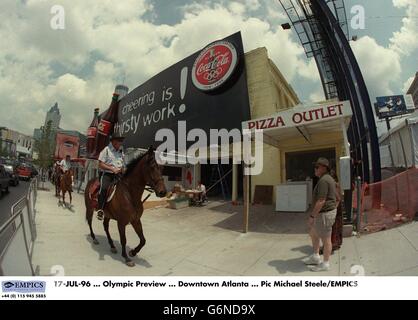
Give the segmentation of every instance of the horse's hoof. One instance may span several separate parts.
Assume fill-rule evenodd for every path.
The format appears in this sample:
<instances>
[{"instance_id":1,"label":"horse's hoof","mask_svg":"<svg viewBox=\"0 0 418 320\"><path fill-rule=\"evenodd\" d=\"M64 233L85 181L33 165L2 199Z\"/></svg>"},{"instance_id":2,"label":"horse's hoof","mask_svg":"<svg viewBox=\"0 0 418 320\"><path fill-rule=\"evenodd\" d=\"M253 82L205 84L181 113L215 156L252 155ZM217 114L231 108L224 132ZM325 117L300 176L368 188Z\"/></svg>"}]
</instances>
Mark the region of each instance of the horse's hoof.
<instances>
[{"instance_id":1,"label":"horse's hoof","mask_svg":"<svg viewBox=\"0 0 418 320\"><path fill-rule=\"evenodd\" d=\"M126 261L126 265L130 267L134 267L135 265L136 264L132 261Z\"/></svg>"},{"instance_id":2,"label":"horse's hoof","mask_svg":"<svg viewBox=\"0 0 418 320\"><path fill-rule=\"evenodd\" d=\"M128 254L129 254L130 257L132 257L136 256L136 252L135 254L133 250L130 250Z\"/></svg>"},{"instance_id":3,"label":"horse's hoof","mask_svg":"<svg viewBox=\"0 0 418 320\"><path fill-rule=\"evenodd\" d=\"M111 252L115 254L117 253L117 249L115 248L111 248Z\"/></svg>"},{"instance_id":4,"label":"horse's hoof","mask_svg":"<svg viewBox=\"0 0 418 320\"><path fill-rule=\"evenodd\" d=\"M94 239L93 242L96 246L97 245L99 244L99 241L96 239Z\"/></svg>"}]
</instances>

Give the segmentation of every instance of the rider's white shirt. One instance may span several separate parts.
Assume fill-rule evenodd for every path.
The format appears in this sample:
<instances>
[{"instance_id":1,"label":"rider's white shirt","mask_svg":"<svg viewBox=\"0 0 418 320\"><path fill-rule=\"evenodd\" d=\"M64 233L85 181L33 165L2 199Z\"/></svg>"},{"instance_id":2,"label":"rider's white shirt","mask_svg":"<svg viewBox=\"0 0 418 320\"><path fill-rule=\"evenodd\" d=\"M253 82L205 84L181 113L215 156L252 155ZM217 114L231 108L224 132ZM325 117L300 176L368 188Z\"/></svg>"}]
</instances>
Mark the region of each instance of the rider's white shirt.
<instances>
[{"instance_id":1,"label":"rider's white shirt","mask_svg":"<svg viewBox=\"0 0 418 320\"><path fill-rule=\"evenodd\" d=\"M206 193L206 189L205 185L201 184L202 185L198 185L197 188L198 191L202 191L202 193Z\"/></svg>"},{"instance_id":2,"label":"rider's white shirt","mask_svg":"<svg viewBox=\"0 0 418 320\"><path fill-rule=\"evenodd\" d=\"M69 160L68 162L64 159L59 163L61 167L62 167L64 172L66 172L71 169L71 163Z\"/></svg>"},{"instance_id":3,"label":"rider's white shirt","mask_svg":"<svg viewBox=\"0 0 418 320\"><path fill-rule=\"evenodd\" d=\"M124 167L125 163L124 162L124 154L122 150L122 147L120 150L116 150L111 143L109 145L102 150L99 156L98 160L108 165L110 165L119 169ZM113 173L112 172L108 170L104 170L102 171L106 172Z\"/></svg>"}]
</instances>

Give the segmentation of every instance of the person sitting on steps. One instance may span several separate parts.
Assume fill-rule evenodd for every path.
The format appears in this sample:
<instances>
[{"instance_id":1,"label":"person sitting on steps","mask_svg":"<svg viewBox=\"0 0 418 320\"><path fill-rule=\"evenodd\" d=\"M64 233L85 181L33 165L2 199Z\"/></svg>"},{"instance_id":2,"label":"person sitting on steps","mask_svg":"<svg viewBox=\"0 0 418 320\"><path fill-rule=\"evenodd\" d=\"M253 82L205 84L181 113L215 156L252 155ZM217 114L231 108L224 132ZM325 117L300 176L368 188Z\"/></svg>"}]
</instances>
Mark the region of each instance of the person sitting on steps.
<instances>
[{"instance_id":1,"label":"person sitting on steps","mask_svg":"<svg viewBox=\"0 0 418 320\"><path fill-rule=\"evenodd\" d=\"M124 155L122 147L122 144L125 138L116 134L111 137L109 145L102 150L98 158L99 162L99 169L101 170L100 179L100 187L98 203L97 219L102 220L104 215L104 209L106 204L107 190L112 183L116 180L118 174L122 173L125 165Z\"/></svg>"}]
</instances>

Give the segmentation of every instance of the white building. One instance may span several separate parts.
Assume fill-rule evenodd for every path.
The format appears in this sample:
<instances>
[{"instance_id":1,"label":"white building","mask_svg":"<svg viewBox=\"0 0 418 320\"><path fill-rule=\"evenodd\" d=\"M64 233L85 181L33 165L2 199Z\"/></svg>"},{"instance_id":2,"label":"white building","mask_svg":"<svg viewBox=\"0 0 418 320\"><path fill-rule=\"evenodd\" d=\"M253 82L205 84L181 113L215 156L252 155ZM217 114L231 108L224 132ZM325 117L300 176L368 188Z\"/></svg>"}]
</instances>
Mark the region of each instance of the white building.
<instances>
[{"instance_id":1,"label":"white building","mask_svg":"<svg viewBox=\"0 0 418 320\"><path fill-rule=\"evenodd\" d=\"M34 145L34 141L33 137L24 134L7 128L0 128L0 136L1 140L12 141L16 146L16 157L32 158L33 149Z\"/></svg>"}]
</instances>

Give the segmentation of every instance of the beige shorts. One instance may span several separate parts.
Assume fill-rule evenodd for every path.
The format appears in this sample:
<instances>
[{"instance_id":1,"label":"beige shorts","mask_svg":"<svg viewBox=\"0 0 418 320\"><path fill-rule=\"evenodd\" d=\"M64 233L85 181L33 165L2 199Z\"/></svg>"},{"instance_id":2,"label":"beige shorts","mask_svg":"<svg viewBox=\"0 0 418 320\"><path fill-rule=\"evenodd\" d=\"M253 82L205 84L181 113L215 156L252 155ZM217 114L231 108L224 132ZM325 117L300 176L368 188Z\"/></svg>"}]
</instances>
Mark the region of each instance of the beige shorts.
<instances>
[{"instance_id":1,"label":"beige shorts","mask_svg":"<svg viewBox=\"0 0 418 320\"><path fill-rule=\"evenodd\" d=\"M315 218L314 223L313 225L314 229L319 237L326 237L331 235L332 230L332 226L334 225L336 217L337 212L337 209L325 212L321 212L317 218Z\"/></svg>"}]
</instances>

